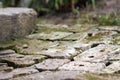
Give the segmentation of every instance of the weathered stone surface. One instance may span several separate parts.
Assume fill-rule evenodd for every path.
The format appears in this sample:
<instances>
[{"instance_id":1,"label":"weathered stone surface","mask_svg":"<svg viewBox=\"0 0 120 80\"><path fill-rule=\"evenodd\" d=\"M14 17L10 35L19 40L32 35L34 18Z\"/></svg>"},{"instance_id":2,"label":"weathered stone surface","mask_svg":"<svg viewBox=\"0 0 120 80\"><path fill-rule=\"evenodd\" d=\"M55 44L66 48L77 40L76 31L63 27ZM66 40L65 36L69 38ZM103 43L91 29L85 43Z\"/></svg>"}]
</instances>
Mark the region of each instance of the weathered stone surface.
<instances>
[{"instance_id":1,"label":"weathered stone surface","mask_svg":"<svg viewBox=\"0 0 120 80\"><path fill-rule=\"evenodd\" d=\"M49 33L41 33L33 34L26 37L30 39L34 39L47 40L60 40L65 37L71 35L73 33L67 32L53 32Z\"/></svg>"},{"instance_id":2,"label":"weathered stone surface","mask_svg":"<svg viewBox=\"0 0 120 80\"><path fill-rule=\"evenodd\" d=\"M7 80L13 78L13 75L9 73L5 72L0 72L0 80Z\"/></svg>"},{"instance_id":3,"label":"weathered stone surface","mask_svg":"<svg viewBox=\"0 0 120 80\"><path fill-rule=\"evenodd\" d=\"M102 26L97 28L100 30L102 30L113 31L120 32L120 27L118 26Z\"/></svg>"},{"instance_id":4,"label":"weathered stone surface","mask_svg":"<svg viewBox=\"0 0 120 80\"><path fill-rule=\"evenodd\" d=\"M113 38L110 43L116 45L120 45L120 33L116 34L112 36Z\"/></svg>"},{"instance_id":5,"label":"weathered stone surface","mask_svg":"<svg viewBox=\"0 0 120 80\"><path fill-rule=\"evenodd\" d=\"M69 63L62 65L64 66L59 67L60 70L73 70L78 71L76 70L83 72L94 72L101 71L104 67L105 69L105 64L103 63L98 63L84 62L78 61L74 61Z\"/></svg>"},{"instance_id":6,"label":"weathered stone surface","mask_svg":"<svg viewBox=\"0 0 120 80\"><path fill-rule=\"evenodd\" d=\"M29 55L23 56L25 55L14 54L16 55L12 55L2 56L1 59L2 62L5 62L14 67L25 67L30 66L36 63L40 62L46 58L45 56L39 55Z\"/></svg>"},{"instance_id":7,"label":"weathered stone surface","mask_svg":"<svg viewBox=\"0 0 120 80\"><path fill-rule=\"evenodd\" d=\"M3 71L9 72L13 70L13 67L7 67L9 66L5 63L0 63L0 72Z\"/></svg>"},{"instance_id":8,"label":"weathered stone surface","mask_svg":"<svg viewBox=\"0 0 120 80\"><path fill-rule=\"evenodd\" d=\"M64 64L69 62L71 60L65 59L49 59L45 60L41 63L35 64L35 68L39 70L40 71L49 70L53 71L56 70L58 70L56 69Z\"/></svg>"},{"instance_id":9,"label":"weathered stone surface","mask_svg":"<svg viewBox=\"0 0 120 80\"><path fill-rule=\"evenodd\" d=\"M27 67L26 68L22 68L14 69L14 70L10 72L2 71L0 73L0 80L5 80L10 79L14 77L15 78L16 77L23 76L31 74L38 73L39 71L33 68Z\"/></svg>"},{"instance_id":10,"label":"weathered stone surface","mask_svg":"<svg viewBox=\"0 0 120 80\"><path fill-rule=\"evenodd\" d=\"M84 77L83 79L80 75L82 74L78 71L58 71L54 72L48 71L44 71L46 72L43 72L35 74L29 75L24 77L20 77L11 79L12 80L86 80Z\"/></svg>"},{"instance_id":11,"label":"weathered stone surface","mask_svg":"<svg viewBox=\"0 0 120 80\"><path fill-rule=\"evenodd\" d=\"M85 51L85 52L82 53L75 57L74 59L78 61L83 61L96 62L106 62L104 61L108 60L108 56L111 54L112 54L113 51L120 48L120 46L108 45L106 45L102 44L98 46Z\"/></svg>"},{"instance_id":12,"label":"weathered stone surface","mask_svg":"<svg viewBox=\"0 0 120 80\"><path fill-rule=\"evenodd\" d=\"M56 42L47 41L35 40L27 40L26 42L22 43L21 44L16 46L16 48L20 51L17 53L26 54L38 54L42 53L43 50L47 50L49 48L55 47L59 45L59 44L56 40ZM25 47L26 44L27 47Z\"/></svg>"},{"instance_id":13,"label":"weathered stone surface","mask_svg":"<svg viewBox=\"0 0 120 80\"><path fill-rule=\"evenodd\" d=\"M80 40L84 39L87 35L87 33L77 33L73 34L64 38L62 39L64 40L69 41L72 40L70 41Z\"/></svg>"},{"instance_id":14,"label":"weathered stone surface","mask_svg":"<svg viewBox=\"0 0 120 80\"><path fill-rule=\"evenodd\" d=\"M71 47L57 47L55 48L50 48L47 50L45 50L41 52L39 52L39 54L49 56L55 58L71 58L77 55L78 53L78 52L75 48Z\"/></svg>"},{"instance_id":15,"label":"weathered stone surface","mask_svg":"<svg viewBox=\"0 0 120 80\"><path fill-rule=\"evenodd\" d=\"M26 8L1 8L0 11L0 41L4 41L7 40L20 36L24 36L29 33L33 32L33 31L35 28L35 23L37 14L36 13L34 10Z\"/></svg>"},{"instance_id":16,"label":"weathered stone surface","mask_svg":"<svg viewBox=\"0 0 120 80\"><path fill-rule=\"evenodd\" d=\"M120 48L117 49L113 51L112 52L108 57L109 61L120 61Z\"/></svg>"},{"instance_id":17,"label":"weathered stone surface","mask_svg":"<svg viewBox=\"0 0 120 80\"><path fill-rule=\"evenodd\" d=\"M27 75L36 73L40 72L39 71L35 69L30 67L25 67L27 68L19 68L15 69L9 73L14 75L12 76L15 77L21 76L24 75L22 76Z\"/></svg>"},{"instance_id":18,"label":"weathered stone surface","mask_svg":"<svg viewBox=\"0 0 120 80\"><path fill-rule=\"evenodd\" d=\"M103 70L104 73L119 73L120 69L120 61L116 61L112 63L104 69Z\"/></svg>"},{"instance_id":19,"label":"weathered stone surface","mask_svg":"<svg viewBox=\"0 0 120 80\"><path fill-rule=\"evenodd\" d=\"M7 49L9 50L2 50L0 51L0 55L14 54L16 52L13 50Z\"/></svg>"},{"instance_id":20,"label":"weathered stone surface","mask_svg":"<svg viewBox=\"0 0 120 80\"><path fill-rule=\"evenodd\" d=\"M74 47L76 49L83 51L90 49L92 46L92 44L84 44L78 41L77 41L73 43L72 43L69 45L68 46Z\"/></svg>"},{"instance_id":21,"label":"weathered stone surface","mask_svg":"<svg viewBox=\"0 0 120 80\"><path fill-rule=\"evenodd\" d=\"M91 32L89 32L87 37L86 37L82 40L80 41L83 43L102 43L109 44L112 39L112 35L114 35L118 33L114 31L94 31L96 32L93 31ZM92 35L89 35L90 34Z\"/></svg>"}]
</instances>

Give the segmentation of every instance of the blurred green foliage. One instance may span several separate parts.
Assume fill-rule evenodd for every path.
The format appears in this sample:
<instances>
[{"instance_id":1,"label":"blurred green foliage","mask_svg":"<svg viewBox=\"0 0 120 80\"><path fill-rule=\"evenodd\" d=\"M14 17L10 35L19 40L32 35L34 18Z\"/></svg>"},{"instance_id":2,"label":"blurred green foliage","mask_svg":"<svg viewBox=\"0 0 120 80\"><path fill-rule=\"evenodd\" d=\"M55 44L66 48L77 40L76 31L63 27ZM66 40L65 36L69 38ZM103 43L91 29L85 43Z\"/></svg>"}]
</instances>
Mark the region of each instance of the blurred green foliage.
<instances>
[{"instance_id":1,"label":"blurred green foliage","mask_svg":"<svg viewBox=\"0 0 120 80\"><path fill-rule=\"evenodd\" d=\"M95 8L95 0L31 0L30 4L29 5L30 8L34 8L36 11L41 12L43 11L44 12L54 11L58 10L56 11L60 10L64 10L69 11L70 10L74 12L77 7L77 10L79 6L80 7L82 5L84 5L89 2L92 4L93 8ZM0 0L2 2L3 2L4 7L13 6L11 7L15 6L18 6L20 1L23 1L21 0Z\"/></svg>"}]
</instances>

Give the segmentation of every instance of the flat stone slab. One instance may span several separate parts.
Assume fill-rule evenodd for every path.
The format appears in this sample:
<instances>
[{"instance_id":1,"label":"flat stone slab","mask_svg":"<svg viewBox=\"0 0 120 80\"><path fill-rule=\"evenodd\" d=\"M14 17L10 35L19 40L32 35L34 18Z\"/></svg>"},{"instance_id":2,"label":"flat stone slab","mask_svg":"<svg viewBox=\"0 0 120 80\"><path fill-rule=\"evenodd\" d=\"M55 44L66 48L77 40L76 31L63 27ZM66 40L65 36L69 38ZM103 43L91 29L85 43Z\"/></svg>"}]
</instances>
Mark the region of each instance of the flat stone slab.
<instances>
[{"instance_id":1,"label":"flat stone slab","mask_svg":"<svg viewBox=\"0 0 120 80\"><path fill-rule=\"evenodd\" d=\"M88 33L88 37L87 35L82 41L81 39L81 43L102 43L109 44L112 39L112 35L114 35L118 33L114 31L100 31L96 30L98 31L93 31Z\"/></svg>"},{"instance_id":2,"label":"flat stone slab","mask_svg":"<svg viewBox=\"0 0 120 80\"><path fill-rule=\"evenodd\" d=\"M86 79L81 77L80 74L81 76L81 72L79 71L57 71L53 72L49 71L45 71L43 72L34 74L22 77L14 78L10 80L86 80Z\"/></svg>"},{"instance_id":3,"label":"flat stone slab","mask_svg":"<svg viewBox=\"0 0 120 80\"><path fill-rule=\"evenodd\" d=\"M92 44L85 44L78 41L75 41L75 42L68 44L68 46L73 47L76 49L78 49L78 51L82 51L82 52L87 50L91 48L92 46Z\"/></svg>"},{"instance_id":4,"label":"flat stone slab","mask_svg":"<svg viewBox=\"0 0 120 80\"><path fill-rule=\"evenodd\" d=\"M79 61L83 61L96 62L106 62L104 61L108 60L108 56L112 54L114 50L116 50L120 48L120 46L108 45L106 45L102 44L98 46L85 51L77 56L73 58L75 59L73 60Z\"/></svg>"},{"instance_id":5,"label":"flat stone slab","mask_svg":"<svg viewBox=\"0 0 120 80\"><path fill-rule=\"evenodd\" d=\"M113 31L120 32L120 27L118 26L101 26L97 28L100 30L104 30Z\"/></svg>"},{"instance_id":6,"label":"flat stone slab","mask_svg":"<svg viewBox=\"0 0 120 80\"><path fill-rule=\"evenodd\" d=\"M0 80L5 80L13 78L13 75L9 73L5 72L0 72Z\"/></svg>"},{"instance_id":7,"label":"flat stone slab","mask_svg":"<svg viewBox=\"0 0 120 80\"><path fill-rule=\"evenodd\" d=\"M60 70L70 70L75 71L88 72L94 72L101 71L104 67L105 69L105 64L103 63L98 63L84 62L78 61L74 61L69 63L62 65L64 66L59 67Z\"/></svg>"},{"instance_id":8,"label":"flat stone slab","mask_svg":"<svg viewBox=\"0 0 120 80\"><path fill-rule=\"evenodd\" d=\"M36 63L40 62L46 58L45 56L39 55L27 55L23 56L25 55L16 54L14 55L12 55L2 56L1 59L2 62L5 62L14 67L18 67L16 68L21 67L25 67L30 66Z\"/></svg>"},{"instance_id":9,"label":"flat stone slab","mask_svg":"<svg viewBox=\"0 0 120 80\"><path fill-rule=\"evenodd\" d=\"M38 33L27 36L27 38L32 39L46 40L60 40L65 37L70 35L74 33L66 32L52 32L50 33Z\"/></svg>"},{"instance_id":10,"label":"flat stone slab","mask_svg":"<svg viewBox=\"0 0 120 80\"><path fill-rule=\"evenodd\" d=\"M14 75L12 76L14 77L19 77L21 75L28 75L36 73L40 72L39 71L31 67L27 67L25 68L19 68L15 69L9 73Z\"/></svg>"},{"instance_id":11,"label":"flat stone slab","mask_svg":"<svg viewBox=\"0 0 120 80\"><path fill-rule=\"evenodd\" d=\"M34 54L38 54L42 52L42 50L45 50L49 48L55 47L60 44L56 41L56 42L47 41L35 40L28 40L26 41L21 43L17 45L16 44L16 49L20 50L18 52L22 54L32 54L30 55Z\"/></svg>"},{"instance_id":12,"label":"flat stone slab","mask_svg":"<svg viewBox=\"0 0 120 80\"><path fill-rule=\"evenodd\" d=\"M40 72L39 71L33 68L27 67L25 68L19 68L15 69L10 72L5 72L7 71L1 72L0 73L0 80L3 80L10 79L21 76L25 75L23 76L32 74L36 73Z\"/></svg>"},{"instance_id":13,"label":"flat stone slab","mask_svg":"<svg viewBox=\"0 0 120 80\"><path fill-rule=\"evenodd\" d=\"M14 54L16 52L13 50L9 49L7 50L2 50L0 51L0 55L5 55L10 54Z\"/></svg>"},{"instance_id":14,"label":"flat stone slab","mask_svg":"<svg viewBox=\"0 0 120 80\"><path fill-rule=\"evenodd\" d=\"M44 60L43 62L36 64L35 63L35 68L39 70L40 71L48 70L53 71L57 70L58 68L59 67L66 63L67 63L71 60L65 59L46 59L48 60Z\"/></svg>"},{"instance_id":15,"label":"flat stone slab","mask_svg":"<svg viewBox=\"0 0 120 80\"><path fill-rule=\"evenodd\" d=\"M72 42L60 41L58 45L58 46L51 48L46 49L48 50L44 50L37 53L43 55L48 56L54 58L67 58L71 59L75 56L86 50L91 48L91 44L85 44L75 41L77 42Z\"/></svg>"},{"instance_id":16,"label":"flat stone slab","mask_svg":"<svg viewBox=\"0 0 120 80\"><path fill-rule=\"evenodd\" d=\"M0 63L0 72L3 71L9 72L13 70L13 67L10 67L6 64L8 63Z\"/></svg>"},{"instance_id":17,"label":"flat stone slab","mask_svg":"<svg viewBox=\"0 0 120 80\"><path fill-rule=\"evenodd\" d=\"M104 69L103 70L104 73L108 73L111 74L115 73L119 73L120 69L120 61L115 61L113 62L108 66Z\"/></svg>"},{"instance_id":18,"label":"flat stone slab","mask_svg":"<svg viewBox=\"0 0 120 80\"><path fill-rule=\"evenodd\" d=\"M108 57L109 61L120 61L120 48L117 49L113 51L112 52Z\"/></svg>"},{"instance_id":19,"label":"flat stone slab","mask_svg":"<svg viewBox=\"0 0 120 80\"><path fill-rule=\"evenodd\" d=\"M47 50L46 50L39 52L39 54L47 56L54 58L62 58L62 59L66 58L70 58L70 59L78 54L78 52L75 48L71 47L57 47L55 48L50 48Z\"/></svg>"},{"instance_id":20,"label":"flat stone slab","mask_svg":"<svg viewBox=\"0 0 120 80\"><path fill-rule=\"evenodd\" d=\"M87 36L87 33L77 33L73 34L64 38L63 39L63 40L70 41L82 40L83 39Z\"/></svg>"},{"instance_id":21,"label":"flat stone slab","mask_svg":"<svg viewBox=\"0 0 120 80\"><path fill-rule=\"evenodd\" d=\"M12 39L12 38L24 36L34 31L35 27L36 20L37 16L36 12L32 9L26 8L1 8L0 11L0 41L4 41Z\"/></svg>"}]
</instances>

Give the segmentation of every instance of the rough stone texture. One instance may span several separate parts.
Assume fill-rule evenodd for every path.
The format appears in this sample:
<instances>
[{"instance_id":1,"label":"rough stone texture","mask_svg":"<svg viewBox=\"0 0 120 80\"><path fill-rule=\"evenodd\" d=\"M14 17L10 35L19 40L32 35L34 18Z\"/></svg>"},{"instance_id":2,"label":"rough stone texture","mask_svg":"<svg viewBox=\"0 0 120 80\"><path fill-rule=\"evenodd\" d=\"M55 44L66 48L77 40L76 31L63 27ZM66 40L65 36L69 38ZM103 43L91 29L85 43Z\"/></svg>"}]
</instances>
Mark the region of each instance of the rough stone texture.
<instances>
[{"instance_id":1,"label":"rough stone texture","mask_svg":"<svg viewBox=\"0 0 120 80\"><path fill-rule=\"evenodd\" d=\"M37 35L31 34L27 36L27 39L16 40L10 45L6 43L4 46L4 43L0 45L0 80L2 79L4 80L8 79L13 80L120 80L120 74L118 74L120 71L120 46L119 44L120 40L119 27L114 26L110 27L106 26L107 27L94 27L96 26L88 27L92 25L84 26L86 27L77 24L76 27L71 27L69 28L64 25L58 25L60 26L53 25L49 25L48 27L44 27L48 25L43 25L39 26L39 28L36 32ZM85 34L85 36L81 34L81 33ZM39 36L38 34L42 35L43 36ZM110 74L115 74L113 75Z\"/></svg>"},{"instance_id":2,"label":"rough stone texture","mask_svg":"<svg viewBox=\"0 0 120 80\"><path fill-rule=\"evenodd\" d=\"M44 55L55 58L71 58L77 55L78 54L78 50L77 52L73 47L57 47L55 48L50 48L47 50L41 52L38 54Z\"/></svg>"},{"instance_id":3,"label":"rough stone texture","mask_svg":"<svg viewBox=\"0 0 120 80\"><path fill-rule=\"evenodd\" d=\"M3 71L9 72L13 70L13 67L7 67L9 66L5 63L0 63L0 72Z\"/></svg>"},{"instance_id":4,"label":"rough stone texture","mask_svg":"<svg viewBox=\"0 0 120 80\"><path fill-rule=\"evenodd\" d=\"M100 30L104 30L111 31L115 31L120 32L120 27L118 26L101 26L97 28Z\"/></svg>"},{"instance_id":5,"label":"rough stone texture","mask_svg":"<svg viewBox=\"0 0 120 80\"><path fill-rule=\"evenodd\" d=\"M44 50L47 50L49 48L55 47L59 45L59 43L57 42L46 41L36 40L28 40L23 43L21 43L21 44L16 46L17 49L20 50L20 53L25 54L33 54L31 55L36 54L42 54L43 49Z\"/></svg>"},{"instance_id":6,"label":"rough stone texture","mask_svg":"<svg viewBox=\"0 0 120 80\"><path fill-rule=\"evenodd\" d=\"M113 38L110 43L116 45L120 45L120 33L119 33L115 35L113 35Z\"/></svg>"},{"instance_id":7,"label":"rough stone texture","mask_svg":"<svg viewBox=\"0 0 120 80\"><path fill-rule=\"evenodd\" d=\"M25 67L27 68L21 68L15 69L9 73L14 75L12 76L15 77L22 75L27 75L35 73L38 73L39 71L35 69L30 67Z\"/></svg>"},{"instance_id":8,"label":"rough stone texture","mask_svg":"<svg viewBox=\"0 0 120 80\"><path fill-rule=\"evenodd\" d=\"M35 28L36 19L37 15L35 11L31 9L27 8L1 8L0 11L0 41L3 41L15 38L15 37L24 36L27 34L32 33Z\"/></svg>"},{"instance_id":9,"label":"rough stone texture","mask_svg":"<svg viewBox=\"0 0 120 80\"><path fill-rule=\"evenodd\" d=\"M87 80L84 78L80 77L81 73L78 71L58 71L54 72L48 71L44 71L46 72L43 72L35 74L29 75L24 77L20 77L11 79L12 80Z\"/></svg>"},{"instance_id":10,"label":"rough stone texture","mask_svg":"<svg viewBox=\"0 0 120 80\"><path fill-rule=\"evenodd\" d=\"M0 51L0 55L14 54L16 52L13 50L7 49L9 50L2 50Z\"/></svg>"},{"instance_id":11,"label":"rough stone texture","mask_svg":"<svg viewBox=\"0 0 120 80\"><path fill-rule=\"evenodd\" d=\"M64 64L69 62L71 60L65 59L48 59L46 60L41 63L35 64L35 68L39 70L40 71L49 70L54 71L58 69L58 67L62 66Z\"/></svg>"},{"instance_id":12,"label":"rough stone texture","mask_svg":"<svg viewBox=\"0 0 120 80\"><path fill-rule=\"evenodd\" d=\"M101 71L104 67L105 69L105 64L103 63L98 63L84 62L78 61L74 61L69 63L68 63L64 65L61 67L58 68L61 70L72 70L84 72L94 72Z\"/></svg>"},{"instance_id":13,"label":"rough stone texture","mask_svg":"<svg viewBox=\"0 0 120 80\"><path fill-rule=\"evenodd\" d=\"M15 69L10 72L2 71L0 73L0 80L5 80L10 79L14 77L14 78L20 76L21 76L25 75L23 76L31 74L38 73L39 71L33 68L28 67L26 68L21 68Z\"/></svg>"},{"instance_id":14,"label":"rough stone texture","mask_svg":"<svg viewBox=\"0 0 120 80\"><path fill-rule=\"evenodd\" d=\"M112 35L114 35L118 33L114 31L101 31L97 30L95 31L89 32L88 35L89 36L87 36L82 40L80 41L83 43L92 43L90 44L98 43L102 43L109 44L112 39Z\"/></svg>"},{"instance_id":15,"label":"rough stone texture","mask_svg":"<svg viewBox=\"0 0 120 80\"><path fill-rule=\"evenodd\" d=\"M75 57L74 59L78 61L83 61L96 62L104 62L108 60L108 56L112 54L114 50L116 50L120 48L120 46L106 45L102 44L98 46L85 51L85 52L82 53Z\"/></svg>"},{"instance_id":16,"label":"rough stone texture","mask_svg":"<svg viewBox=\"0 0 120 80\"><path fill-rule=\"evenodd\" d=\"M0 72L0 80L7 80L13 78L13 75L5 72Z\"/></svg>"},{"instance_id":17,"label":"rough stone texture","mask_svg":"<svg viewBox=\"0 0 120 80\"><path fill-rule=\"evenodd\" d=\"M42 40L60 40L65 37L71 35L73 33L67 32L53 32L49 33L46 33L48 34L44 33L34 34L28 36L27 38L32 39L30 38L34 38Z\"/></svg>"},{"instance_id":18,"label":"rough stone texture","mask_svg":"<svg viewBox=\"0 0 120 80\"><path fill-rule=\"evenodd\" d=\"M46 58L45 56L39 55L25 55L27 56L16 54L9 54L11 55L4 56L0 56L1 58L1 62L5 62L14 67L18 67L16 68L21 67L25 67L30 66L36 63L40 62Z\"/></svg>"},{"instance_id":19,"label":"rough stone texture","mask_svg":"<svg viewBox=\"0 0 120 80\"><path fill-rule=\"evenodd\" d=\"M73 34L62 39L67 41L72 40L70 41L82 40L85 36L86 38L86 34L84 33L77 33Z\"/></svg>"},{"instance_id":20,"label":"rough stone texture","mask_svg":"<svg viewBox=\"0 0 120 80\"><path fill-rule=\"evenodd\" d=\"M120 61L115 61L117 62L114 62L108 66L104 69L103 68L103 72L107 73L111 73L109 74L114 73L119 73L120 69Z\"/></svg>"}]
</instances>

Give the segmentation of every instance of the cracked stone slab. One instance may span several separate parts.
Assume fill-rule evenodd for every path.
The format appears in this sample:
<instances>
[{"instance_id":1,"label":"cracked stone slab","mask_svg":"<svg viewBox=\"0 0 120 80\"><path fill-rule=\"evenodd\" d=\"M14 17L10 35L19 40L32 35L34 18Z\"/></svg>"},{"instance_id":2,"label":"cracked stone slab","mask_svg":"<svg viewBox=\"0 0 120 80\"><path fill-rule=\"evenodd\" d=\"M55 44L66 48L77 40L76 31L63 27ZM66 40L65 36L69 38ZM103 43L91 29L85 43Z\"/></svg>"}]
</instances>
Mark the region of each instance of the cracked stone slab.
<instances>
[{"instance_id":1,"label":"cracked stone slab","mask_svg":"<svg viewBox=\"0 0 120 80\"><path fill-rule=\"evenodd\" d=\"M63 47L68 47L75 48L78 52L81 51L79 52L84 51L86 51L84 50L90 49L93 44L88 44L82 43L78 40L79 41L60 41L59 43L60 45L58 46Z\"/></svg>"},{"instance_id":2,"label":"cracked stone slab","mask_svg":"<svg viewBox=\"0 0 120 80\"><path fill-rule=\"evenodd\" d=\"M22 75L25 76L23 75L28 75L36 73L40 72L39 71L35 69L30 67L25 67L27 68L19 68L15 69L9 73L14 75L13 76L13 77L17 77Z\"/></svg>"},{"instance_id":3,"label":"cracked stone slab","mask_svg":"<svg viewBox=\"0 0 120 80\"><path fill-rule=\"evenodd\" d=\"M73 58L75 59L73 60L79 61L83 61L96 62L104 62L108 60L108 56L111 54L112 54L113 51L120 48L120 46L108 45L107 45L102 44L98 46L85 51L77 56Z\"/></svg>"},{"instance_id":4,"label":"cracked stone slab","mask_svg":"<svg viewBox=\"0 0 120 80\"><path fill-rule=\"evenodd\" d=\"M50 33L40 33L28 35L27 38L32 39L46 40L60 40L65 37L70 35L74 33L66 32L52 32Z\"/></svg>"},{"instance_id":5,"label":"cracked stone slab","mask_svg":"<svg viewBox=\"0 0 120 80\"><path fill-rule=\"evenodd\" d=\"M120 61L115 61L113 62L108 66L104 69L103 68L103 72L107 73L111 73L109 74L114 73L119 73L120 69Z\"/></svg>"},{"instance_id":6,"label":"cracked stone slab","mask_svg":"<svg viewBox=\"0 0 120 80\"><path fill-rule=\"evenodd\" d=\"M0 72L0 80L7 80L13 78L13 75L9 73L5 72Z\"/></svg>"},{"instance_id":7,"label":"cracked stone slab","mask_svg":"<svg viewBox=\"0 0 120 80\"><path fill-rule=\"evenodd\" d=\"M50 48L47 50L45 50L37 53L39 54L51 57L56 58L72 58L72 57L77 55L78 54L78 50L77 52L76 49L72 47L58 47L54 48Z\"/></svg>"},{"instance_id":8,"label":"cracked stone slab","mask_svg":"<svg viewBox=\"0 0 120 80\"><path fill-rule=\"evenodd\" d=\"M81 75L81 72L79 71L57 71L53 72L49 71L45 71L43 72L34 74L22 77L14 78L10 80L87 80L79 75Z\"/></svg>"},{"instance_id":9,"label":"cracked stone slab","mask_svg":"<svg viewBox=\"0 0 120 80\"><path fill-rule=\"evenodd\" d=\"M0 55L5 55L10 54L14 54L16 52L13 50L10 49L6 50L0 50Z\"/></svg>"},{"instance_id":10,"label":"cracked stone slab","mask_svg":"<svg viewBox=\"0 0 120 80\"><path fill-rule=\"evenodd\" d=\"M68 46L74 47L76 49L83 51L87 50L91 48L92 44L85 44L78 41L77 41L73 43L72 43L69 45Z\"/></svg>"},{"instance_id":11,"label":"cracked stone slab","mask_svg":"<svg viewBox=\"0 0 120 80\"><path fill-rule=\"evenodd\" d=\"M64 64L69 62L71 60L65 59L46 59L48 60L44 60L43 62L36 64L35 63L35 68L39 70L39 71L50 70L52 71L56 70L58 70L56 69Z\"/></svg>"},{"instance_id":12,"label":"cracked stone slab","mask_svg":"<svg viewBox=\"0 0 120 80\"><path fill-rule=\"evenodd\" d=\"M88 72L94 72L101 71L104 67L105 69L105 64L103 63L98 63L84 62L78 61L74 61L69 63L62 65L64 66L59 67L59 70L70 70L75 71Z\"/></svg>"},{"instance_id":13,"label":"cracked stone slab","mask_svg":"<svg viewBox=\"0 0 120 80\"><path fill-rule=\"evenodd\" d=\"M6 64L8 63L0 63L0 72L3 71L9 72L13 70L13 67L10 67Z\"/></svg>"},{"instance_id":14,"label":"cracked stone slab","mask_svg":"<svg viewBox=\"0 0 120 80\"><path fill-rule=\"evenodd\" d=\"M40 55L26 55L14 54L16 55L11 55L2 57L2 62L5 62L14 67L25 67L30 66L36 63L36 62L40 62L47 57Z\"/></svg>"},{"instance_id":15,"label":"cracked stone slab","mask_svg":"<svg viewBox=\"0 0 120 80\"><path fill-rule=\"evenodd\" d=\"M70 41L82 40L83 39L87 36L87 33L77 33L73 34L64 38L63 39L63 40Z\"/></svg>"},{"instance_id":16,"label":"cracked stone slab","mask_svg":"<svg viewBox=\"0 0 120 80\"><path fill-rule=\"evenodd\" d=\"M115 50L111 52L112 53L108 56L108 60L111 61L120 61L120 48L119 48Z\"/></svg>"},{"instance_id":17,"label":"cracked stone slab","mask_svg":"<svg viewBox=\"0 0 120 80\"><path fill-rule=\"evenodd\" d=\"M25 68L19 68L15 69L10 72L5 72L7 71L1 72L0 73L0 80L4 80L11 79L16 77L28 75L36 73L40 72L39 71L33 68L27 67Z\"/></svg>"},{"instance_id":18,"label":"cracked stone slab","mask_svg":"<svg viewBox=\"0 0 120 80\"><path fill-rule=\"evenodd\" d=\"M82 40L80 41L83 43L102 43L109 44L112 39L112 35L114 35L118 33L114 31L94 31L96 32L93 31L91 32L89 32L87 37L86 37Z\"/></svg>"},{"instance_id":19,"label":"cracked stone slab","mask_svg":"<svg viewBox=\"0 0 120 80\"><path fill-rule=\"evenodd\" d=\"M120 27L118 26L101 26L97 28L101 30L102 30L115 31L120 32Z\"/></svg>"},{"instance_id":20,"label":"cracked stone slab","mask_svg":"<svg viewBox=\"0 0 120 80\"><path fill-rule=\"evenodd\" d=\"M46 50L46 49L58 46L59 44L56 40L56 42L47 41L35 40L30 40L22 44L16 46L16 47L19 51L19 53L24 54L38 54L36 53L43 51L41 50Z\"/></svg>"}]
</instances>

